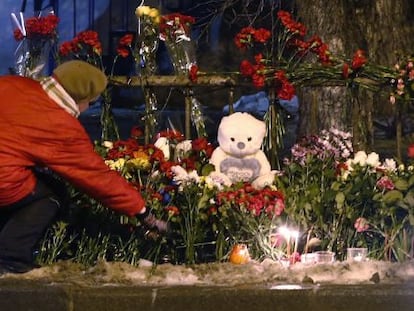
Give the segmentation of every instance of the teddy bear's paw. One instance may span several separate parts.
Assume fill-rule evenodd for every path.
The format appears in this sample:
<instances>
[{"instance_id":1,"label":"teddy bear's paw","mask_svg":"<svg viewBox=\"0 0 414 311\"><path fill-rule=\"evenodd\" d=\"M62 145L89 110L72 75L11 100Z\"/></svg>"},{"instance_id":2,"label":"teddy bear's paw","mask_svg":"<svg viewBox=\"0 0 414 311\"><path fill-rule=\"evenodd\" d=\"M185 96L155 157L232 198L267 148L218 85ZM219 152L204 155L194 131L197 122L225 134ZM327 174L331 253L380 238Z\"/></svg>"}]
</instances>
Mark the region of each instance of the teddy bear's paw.
<instances>
[{"instance_id":1,"label":"teddy bear's paw","mask_svg":"<svg viewBox=\"0 0 414 311\"><path fill-rule=\"evenodd\" d=\"M267 174L263 175L262 175L258 177L252 182L252 186L257 189L262 189L266 187L266 186L270 186L273 185L275 177L275 173L273 171Z\"/></svg>"}]
</instances>

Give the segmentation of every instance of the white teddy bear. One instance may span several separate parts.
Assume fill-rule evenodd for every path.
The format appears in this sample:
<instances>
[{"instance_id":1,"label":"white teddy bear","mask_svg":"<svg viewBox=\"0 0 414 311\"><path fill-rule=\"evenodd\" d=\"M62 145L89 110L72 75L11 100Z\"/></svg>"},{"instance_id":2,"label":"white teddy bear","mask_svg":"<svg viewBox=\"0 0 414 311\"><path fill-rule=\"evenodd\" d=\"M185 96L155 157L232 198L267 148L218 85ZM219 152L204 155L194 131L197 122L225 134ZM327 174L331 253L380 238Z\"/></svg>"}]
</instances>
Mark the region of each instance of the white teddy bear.
<instances>
[{"instance_id":1,"label":"white teddy bear","mask_svg":"<svg viewBox=\"0 0 414 311\"><path fill-rule=\"evenodd\" d=\"M263 151L260 149L266 133L266 127L264 122L257 119L248 113L241 112L237 112L222 118L218 130L218 141L219 145L214 151L209 162L215 166L215 170L212 174L218 175L226 181L225 184L240 182L250 182L256 188L260 189L274 182L275 172L271 170L270 164Z\"/></svg>"}]
</instances>

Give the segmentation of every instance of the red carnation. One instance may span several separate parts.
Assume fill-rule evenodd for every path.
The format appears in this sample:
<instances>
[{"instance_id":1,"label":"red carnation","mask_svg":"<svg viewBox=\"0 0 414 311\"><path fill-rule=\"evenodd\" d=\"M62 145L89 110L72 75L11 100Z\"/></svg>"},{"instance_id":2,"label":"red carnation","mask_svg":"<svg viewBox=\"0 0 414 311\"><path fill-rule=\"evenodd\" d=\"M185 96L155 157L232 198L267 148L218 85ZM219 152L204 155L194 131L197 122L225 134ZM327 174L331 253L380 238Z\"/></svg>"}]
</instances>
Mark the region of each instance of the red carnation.
<instances>
[{"instance_id":1,"label":"red carnation","mask_svg":"<svg viewBox=\"0 0 414 311\"><path fill-rule=\"evenodd\" d=\"M193 81L193 83L197 81L198 75L198 66L196 64L192 64L189 71L189 78L192 83Z\"/></svg>"},{"instance_id":2,"label":"red carnation","mask_svg":"<svg viewBox=\"0 0 414 311\"><path fill-rule=\"evenodd\" d=\"M359 49L359 50L356 51L353 57L352 63L351 66L353 70L355 70L361 68L367 61L367 59L364 51Z\"/></svg>"},{"instance_id":3,"label":"red carnation","mask_svg":"<svg viewBox=\"0 0 414 311\"><path fill-rule=\"evenodd\" d=\"M246 77L250 77L254 72L254 69L252 64L247 60L243 60L240 65L240 71L242 75Z\"/></svg>"}]
</instances>

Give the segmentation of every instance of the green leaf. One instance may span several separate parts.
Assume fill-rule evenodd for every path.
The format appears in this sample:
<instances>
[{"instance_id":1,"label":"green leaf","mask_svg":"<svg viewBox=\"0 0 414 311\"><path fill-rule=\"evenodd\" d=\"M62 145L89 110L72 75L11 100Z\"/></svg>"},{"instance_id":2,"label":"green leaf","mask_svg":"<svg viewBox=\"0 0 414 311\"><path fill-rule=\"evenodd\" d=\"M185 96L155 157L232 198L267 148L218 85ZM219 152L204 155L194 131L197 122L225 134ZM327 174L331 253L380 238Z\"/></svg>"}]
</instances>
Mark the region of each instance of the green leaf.
<instances>
[{"instance_id":1,"label":"green leaf","mask_svg":"<svg viewBox=\"0 0 414 311\"><path fill-rule=\"evenodd\" d=\"M405 191L408 189L408 184L406 180L402 179L398 179L394 184L396 189L398 190Z\"/></svg>"},{"instance_id":2,"label":"green leaf","mask_svg":"<svg viewBox=\"0 0 414 311\"><path fill-rule=\"evenodd\" d=\"M202 176L207 176L212 172L216 169L215 168L214 165L213 165L209 163L207 164L205 164L202 168L201 172Z\"/></svg>"},{"instance_id":3,"label":"green leaf","mask_svg":"<svg viewBox=\"0 0 414 311\"><path fill-rule=\"evenodd\" d=\"M403 195L400 191L396 190L391 190L384 194L383 199L385 203L390 204L394 203L399 200L401 200L403 199Z\"/></svg>"},{"instance_id":4,"label":"green leaf","mask_svg":"<svg viewBox=\"0 0 414 311\"><path fill-rule=\"evenodd\" d=\"M410 213L408 216L408 219L411 226L414 226L414 215Z\"/></svg>"},{"instance_id":5,"label":"green leaf","mask_svg":"<svg viewBox=\"0 0 414 311\"><path fill-rule=\"evenodd\" d=\"M414 207L414 193L411 191L409 191L406 195L404 199L404 202L410 207Z\"/></svg>"},{"instance_id":6,"label":"green leaf","mask_svg":"<svg viewBox=\"0 0 414 311\"><path fill-rule=\"evenodd\" d=\"M336 195L335 200L338 205L343 206L343 205L345 201L345 196L343 192L338 192Z\"/></svg>"}]
</instances>

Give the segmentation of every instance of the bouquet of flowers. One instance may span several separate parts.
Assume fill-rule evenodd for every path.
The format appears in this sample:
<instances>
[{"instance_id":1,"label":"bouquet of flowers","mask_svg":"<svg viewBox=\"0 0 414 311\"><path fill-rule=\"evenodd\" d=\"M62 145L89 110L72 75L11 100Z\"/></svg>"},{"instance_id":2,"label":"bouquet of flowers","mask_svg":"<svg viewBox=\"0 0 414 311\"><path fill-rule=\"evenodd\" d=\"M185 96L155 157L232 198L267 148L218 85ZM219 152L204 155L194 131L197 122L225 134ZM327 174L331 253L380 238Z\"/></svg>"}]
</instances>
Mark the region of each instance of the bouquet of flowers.
<instances>
[{"instance_id":1,"label":"bouquet of flowers","mask_svg":"<svg viewBox=\"0 0 414 311\"><path fill-rule=\"evenodd\" d=\"M160 40L165 41L165 43L169 52L174 69L176 74L181 75L188 75L196 67L196 58L194 45L191 39L191 27L195 20L193 17L176 13L161 16L160 29ZM193 71L192 75L194 75Z\"/></svg>"},{"instance_id":2,"label":"bouquet of flowers","mask_svg":"<svg viewBox=\"0 0 414 311\"><path fill-rule=\"evenodd\" d=\"M16 60L15 69L15 73L22 76L37 78L41 75L48 62L51 48L57 39L57 27L60 19L52 13L45 16L39 16L28 18L25 21L21 13L20 23L14 13L12 13L12 20L16 27L13 34L15 39L19 44L15 52Z\"/></svg>"},{"instance_id":3,"label":"bouquet of flowers","mask_svg":"<svg viewBox=\"0 0 414 311\"><path fill-rule=\"evenodd\" d=\"M275 248L272 241L272 237L276 228L281 225L281 217L284 213L285 207L285 201L284 194L274 188L269 187L259 190L254 188L248 183L239 183L217 192L214 199L214 204L211 208L214 216L214 227L217 237L217 257L221 259L231 245L241 243L248 245L253 256L257 258L264 257L279 259L281 252Z\"/></svg>"},{"instance_id":4,"label":"bouquet of flowers","mask_svg":"<svg viewBox=\"0 0 414 311\"><path fill-rule=\"evenodd\" d=\"M156 52L158 48L158 40L159 31L158 26L160 22L160 14L158 9L142 5L136 8L135 13L138 22L137 31L137 39L134 51L134 55L136 66L137 74L142 75L151 75L155 74L157 69L156 60Z\"/></svg>"}]
</instances>

